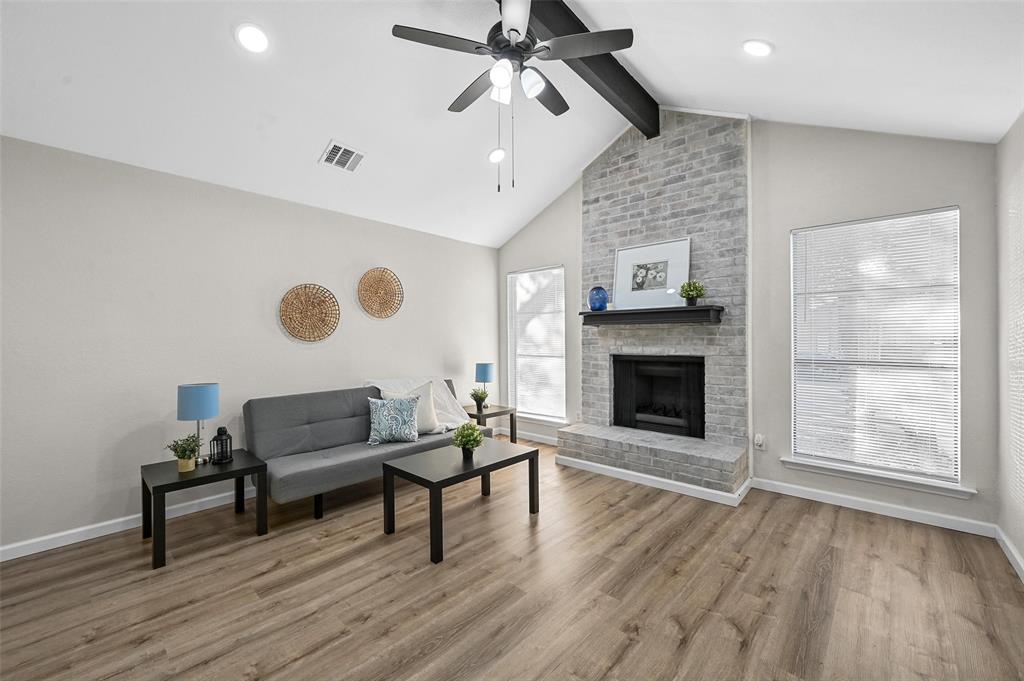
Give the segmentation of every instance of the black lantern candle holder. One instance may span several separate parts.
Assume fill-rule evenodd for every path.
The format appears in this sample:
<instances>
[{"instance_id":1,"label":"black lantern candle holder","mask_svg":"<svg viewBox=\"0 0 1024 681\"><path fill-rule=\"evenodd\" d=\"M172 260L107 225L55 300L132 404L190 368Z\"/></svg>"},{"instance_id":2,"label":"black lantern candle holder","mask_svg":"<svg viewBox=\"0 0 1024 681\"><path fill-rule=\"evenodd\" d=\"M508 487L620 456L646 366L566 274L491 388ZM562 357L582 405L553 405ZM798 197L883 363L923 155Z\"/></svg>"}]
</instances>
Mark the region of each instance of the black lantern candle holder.
<instances>
[{"instance_id":1,"label":"black lantern candle holder","mask_svg":"<svg viewBox=\"0 0 1024 681\"><path fill-rule=\"evenodd\" d=\"M226 463L232 461L232 438L225 427L222 426L217 428L217 433L210 441L210 462L214 464Z\"/></svg>"}]
</instances>

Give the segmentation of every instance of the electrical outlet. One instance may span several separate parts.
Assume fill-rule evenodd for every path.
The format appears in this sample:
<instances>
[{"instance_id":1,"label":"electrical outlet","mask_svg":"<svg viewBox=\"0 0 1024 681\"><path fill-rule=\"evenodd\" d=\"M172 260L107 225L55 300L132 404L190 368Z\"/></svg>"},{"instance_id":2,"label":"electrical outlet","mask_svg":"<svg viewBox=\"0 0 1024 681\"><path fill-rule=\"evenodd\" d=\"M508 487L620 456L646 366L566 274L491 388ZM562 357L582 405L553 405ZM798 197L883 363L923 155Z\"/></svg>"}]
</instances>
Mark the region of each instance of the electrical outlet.
<instances>
[{"instance_id":1,"label":"electrical outlet","mask_svg":"<svg viewBox=\"0 0 1024 681\"><path fill-rule=\"evenodd\" d=\"M763 434L757 433L754 437L753 443L755 449L760 450L766 450L766 440Z\"/></svg>"}]
</instances>

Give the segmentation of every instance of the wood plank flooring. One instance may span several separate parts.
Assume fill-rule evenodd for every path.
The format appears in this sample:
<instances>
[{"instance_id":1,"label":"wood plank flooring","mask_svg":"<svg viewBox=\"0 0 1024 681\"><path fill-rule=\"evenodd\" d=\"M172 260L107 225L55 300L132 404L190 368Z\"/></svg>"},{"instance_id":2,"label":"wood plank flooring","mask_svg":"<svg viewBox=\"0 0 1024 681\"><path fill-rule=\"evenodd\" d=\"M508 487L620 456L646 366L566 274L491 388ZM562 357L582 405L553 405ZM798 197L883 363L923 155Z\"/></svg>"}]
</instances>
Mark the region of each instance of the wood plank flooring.
<instances>
[{"instance_id":1,"label":"wood plank flooring","mask_svg":"<svg viewBox=\"0 0 1024 681\"><path fill-rule=\"evenodd\" d=\"M477 481L445 490L445 562L433 566L428 557L426 490L409 484L397 487L397 535L383 535L379 482L328 496L325 519L312 520L312 500L271 507L269 536L255 537L252 501L245 516L235 516L230 505L168 522L168 567L150 571L150 544L135 530L4 563L0 568L0 675L5 681L119 679L303 680L314 679L439 681L780 679L1004 681L1024 678L1024 588L993 540L755 490L736 509L555 465L552 447L541 448L541 514L529 517L526 465L493 473L491 497L481 498Z\"/></svg>"}]
</instances>

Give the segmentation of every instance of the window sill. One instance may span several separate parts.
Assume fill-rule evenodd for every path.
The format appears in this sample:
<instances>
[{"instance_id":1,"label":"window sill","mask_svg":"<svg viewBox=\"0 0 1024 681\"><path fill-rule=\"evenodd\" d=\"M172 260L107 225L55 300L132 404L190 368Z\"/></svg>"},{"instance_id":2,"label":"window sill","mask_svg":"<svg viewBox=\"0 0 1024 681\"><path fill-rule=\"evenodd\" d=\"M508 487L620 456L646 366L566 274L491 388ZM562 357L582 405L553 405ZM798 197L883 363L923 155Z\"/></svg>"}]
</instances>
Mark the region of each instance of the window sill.
<instances>
[{"instance_id":1,"label":"window sill","mask_svg":"<svg viewBox=\"0 0 1024 681\"><path fill-rule=\"evenodd\" d=\"M795 470L807 471L917 491L968 500L977 494L977 490L963 486L957 483L929 480L896 473L885 473L853 465L809 459L804 457L784 457L779 459L785 467Z\"/></svg>"},{"instance_id":2,"label":"window sill","mask_svg":"<svg viewBox=\"0 0 1024 681\"><path fill-rule=\"evenodd\" d=\"M543 416L530 414L517 411L516 415L518 420L560 427L568 426L570 423L561 418Z\"/></svg>"}]
</instances>

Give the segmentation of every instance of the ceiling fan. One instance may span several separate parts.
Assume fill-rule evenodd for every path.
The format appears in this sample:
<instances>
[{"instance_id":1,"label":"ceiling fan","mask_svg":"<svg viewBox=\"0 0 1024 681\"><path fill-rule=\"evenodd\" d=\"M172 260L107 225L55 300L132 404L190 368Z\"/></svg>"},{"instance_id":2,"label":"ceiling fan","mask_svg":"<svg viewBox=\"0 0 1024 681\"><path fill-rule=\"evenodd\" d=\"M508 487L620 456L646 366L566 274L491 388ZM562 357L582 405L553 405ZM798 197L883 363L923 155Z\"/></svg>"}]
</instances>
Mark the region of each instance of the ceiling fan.
<instances>
[{"instance_id":1,"label":"ceiling fan","mask_svg":"<svg viewBox=\"0 0 1024 681\"><path fill-rule=\"evenodd\" d=\"M512 83L517 73L526 98L535 98L556 117L566 112L570 107L555 87L537 68L523 65L533 57L543 61L571 59L600 55L631 47L634 33L630 28L583 33L553 38L540 43L529 25L531 0L499 0L502 20L494 25L488 34L486 43L412 27L394 25L392 32L395 37L441 48L489 57L495 60L495 64L474 80L448 107L449 111L460 113L489 90L491 99L507 105L511 100Z\"/></svg>"}]
</instances>

